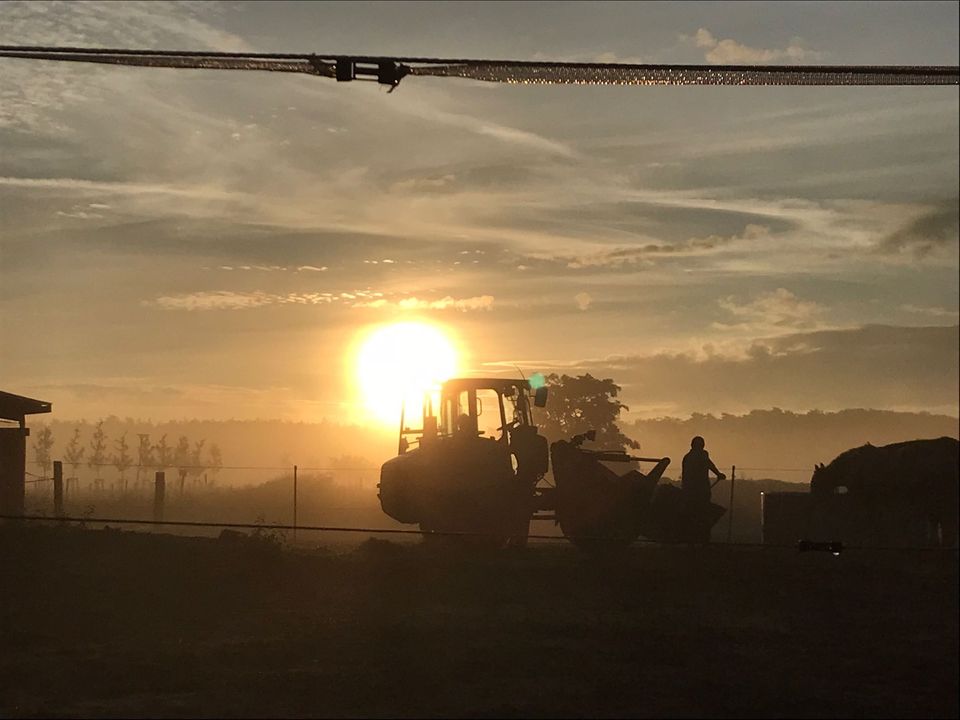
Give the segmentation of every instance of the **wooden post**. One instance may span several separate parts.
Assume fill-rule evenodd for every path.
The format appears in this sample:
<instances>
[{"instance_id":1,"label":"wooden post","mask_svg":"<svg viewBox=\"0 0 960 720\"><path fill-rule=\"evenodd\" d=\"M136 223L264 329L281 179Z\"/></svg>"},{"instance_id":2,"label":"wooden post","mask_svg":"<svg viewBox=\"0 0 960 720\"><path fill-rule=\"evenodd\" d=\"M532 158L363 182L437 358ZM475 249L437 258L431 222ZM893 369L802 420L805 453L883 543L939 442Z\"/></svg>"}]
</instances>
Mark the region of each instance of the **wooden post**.
<instances>
[{"instance_id":1,"label":"wooden post","mask_svg":"<svg viewBox=\"0 0 960 720\"><path fill-rule=\"evenodd\" d=\"M155 484L154 507L153 517L155 521L162 521L164 517L165 487L165 472L158 470L155 474Z\"/></svg>"},{"instance_id":2,"label":"wooden post","mask_svg":"<svg viewBox=\"0 0 960 720\"><path fill-rule=\"evenodd\" d=\"M297 500L298 490L297 486L298 476L298 466L294 464L293 471L293 538L296 542L297 532Z\"/></svg>"},{"instance_id":3,"label":"wooden post","mask_svg":"<svg viewBox=\"0 0 960 720\"><path fill-rule=\"evenodd\" d=\"M730 481L730 494L728 514L728 521L727 544L731 543L732 535L732 526L734 511L734 493L736 474L736 467L732 466Z\"/></svg>"},{"instance_id":4,"label":"wooden post","mask_svg":"<svg viewBox=\"0 0 960 720\"><path fill-rule=\"evenodd\" d=\"M54 512L56 517L64 517L64 501L63 472L62 461L57 460L53 462L54 503Z\"/></svg>"}]
</instances>

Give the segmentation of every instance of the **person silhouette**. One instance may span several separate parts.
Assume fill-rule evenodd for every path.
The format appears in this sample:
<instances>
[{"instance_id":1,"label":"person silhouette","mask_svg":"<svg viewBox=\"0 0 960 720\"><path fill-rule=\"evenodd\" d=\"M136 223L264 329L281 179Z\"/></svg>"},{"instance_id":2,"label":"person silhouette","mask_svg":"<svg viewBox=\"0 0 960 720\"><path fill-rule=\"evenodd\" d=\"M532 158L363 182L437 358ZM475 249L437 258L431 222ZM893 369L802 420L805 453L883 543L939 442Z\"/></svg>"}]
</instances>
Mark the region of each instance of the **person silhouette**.
<instances>
[{"instance_id":1,"label":"person silhouette","mask_svg":"<svg viewBox=\"0 0 960 720\"><path fill-rule=\"evenodd\" d=\"M708 473L713 472L719 481L727 477L715 466L705 448L705 439L698 435L691 440L691 450L683 457L681 484L685 499L692 537L698 542L709 542L710 527L704 528L707 509L711 501L711 486Z\"/></svg>"}]
</instances>

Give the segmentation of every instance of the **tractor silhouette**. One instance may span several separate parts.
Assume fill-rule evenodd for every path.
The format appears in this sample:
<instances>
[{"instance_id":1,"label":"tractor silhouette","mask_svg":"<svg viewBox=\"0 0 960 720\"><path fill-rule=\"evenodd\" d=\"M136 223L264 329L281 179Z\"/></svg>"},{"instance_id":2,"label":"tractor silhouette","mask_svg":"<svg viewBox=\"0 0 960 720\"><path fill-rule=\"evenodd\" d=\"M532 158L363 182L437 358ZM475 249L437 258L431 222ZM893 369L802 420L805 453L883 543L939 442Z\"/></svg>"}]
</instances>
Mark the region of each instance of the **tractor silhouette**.
<instances>
[{"instance_id":1,"label":"tractor silhouette","mask_svg":"<svg viewBox=\"0 0 960 720\"><path fill-rule=\"evenodd\" d=\"M701 538L726 511L718 505L690 509L678 487L658 484L671 459L635 457L621 450L595 450L582 447L584 442L595 438L593 431L550 444L534 423L533 408L546 406L548 388L532 388L529 381L497 378L463 378L446 381L437 393L427 393L422 402L418 428L408 426L406 405L402 413L397 456L382 465L378 496L384 513L403 523L417 524L430 537L460 536L473 542L503 546L525 546L532 520L555 522L570 541L587 550L622 548L642 536L650 540L684 542ZM636 468L639 462L655 463L646 474ZM546 479L552 460L554 484ZM611 468L628 468L621 474Z\"/></svg>"}]
</instances>

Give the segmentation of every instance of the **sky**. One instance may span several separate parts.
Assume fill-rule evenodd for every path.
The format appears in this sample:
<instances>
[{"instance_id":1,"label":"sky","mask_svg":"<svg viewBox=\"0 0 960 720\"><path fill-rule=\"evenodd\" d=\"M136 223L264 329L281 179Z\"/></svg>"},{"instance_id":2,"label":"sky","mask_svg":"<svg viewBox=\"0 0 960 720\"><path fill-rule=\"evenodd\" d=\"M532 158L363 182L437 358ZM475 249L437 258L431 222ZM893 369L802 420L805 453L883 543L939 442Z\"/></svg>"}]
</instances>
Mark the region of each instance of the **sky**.
<instances>
[{"instance_id":1,"label":"sky","mask_svg":"<svg viewBox=\"0 0 960 720\"><path fill-rule=\"evenodd\" d=\"M361 419L355 376L357 338L376 325L420 320L440 327L457 341L464 373L590 372L619 382L632 417L680 416L775 407L798 411L856 407L958 414L958 87L859 88L507 86L444 78L408 78L390 95L373 83L339 83L310 76L106 67L0 59L0 378L4 390L52 401L56 417ZM0 1L0 44L667 63L958 64L958 3L182 3L18 2Z\"/></svg>"}]
</instances>

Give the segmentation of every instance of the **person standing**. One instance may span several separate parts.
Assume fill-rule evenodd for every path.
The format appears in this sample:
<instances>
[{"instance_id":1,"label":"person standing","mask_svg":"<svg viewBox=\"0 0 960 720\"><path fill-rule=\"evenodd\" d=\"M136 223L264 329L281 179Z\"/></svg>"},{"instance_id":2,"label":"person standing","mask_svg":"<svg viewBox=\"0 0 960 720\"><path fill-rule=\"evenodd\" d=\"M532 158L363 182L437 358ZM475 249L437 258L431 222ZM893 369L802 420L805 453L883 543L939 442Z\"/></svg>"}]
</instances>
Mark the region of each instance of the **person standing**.
<instances>
[{"instance_id":1,"label":"person standing","mask_svg":"<svg viewBox=\"0 0 960 720\"><path fill-rule=\"evenodd\" d=\"M719 481L727 477L715 466L705 448L705 441L703 437L697 436L691 440L691 450L683 457L681 486L684 494L687 511L687 520L691 538L696 542L709 542L710 530L708 509L711 501L711 486L708 473L713 472Z\"/></svg>"}]
</instances>

